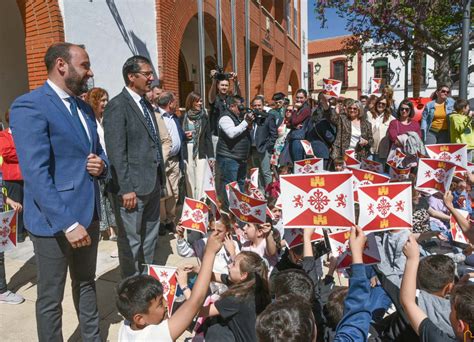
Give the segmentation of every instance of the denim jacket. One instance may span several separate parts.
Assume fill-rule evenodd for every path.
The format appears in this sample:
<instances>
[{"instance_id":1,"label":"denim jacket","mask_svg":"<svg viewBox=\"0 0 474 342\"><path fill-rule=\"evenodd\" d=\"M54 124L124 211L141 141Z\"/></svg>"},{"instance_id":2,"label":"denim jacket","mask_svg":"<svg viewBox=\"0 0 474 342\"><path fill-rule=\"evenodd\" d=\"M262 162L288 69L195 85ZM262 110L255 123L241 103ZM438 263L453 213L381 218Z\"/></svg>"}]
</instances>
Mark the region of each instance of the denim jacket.
<instances>
[{"instance_id":1,"label":"denim jacket","mask_svg":"<svg viewBox=\"0 0 474 342\"><path fill-rule=\"evenodd\" d=\"M435 101L430 101L425 107L422 114L421 129L423 137L423 141L426 141L426 136L431 127L432 122L434 117L435 105ZM454 99L448 97L445 103L445 107L447 116L454 112ZM448 120L448 126L449 124L449 118ZM448 129L449 132L449 126Z\"/></svg>"}]
</instances>

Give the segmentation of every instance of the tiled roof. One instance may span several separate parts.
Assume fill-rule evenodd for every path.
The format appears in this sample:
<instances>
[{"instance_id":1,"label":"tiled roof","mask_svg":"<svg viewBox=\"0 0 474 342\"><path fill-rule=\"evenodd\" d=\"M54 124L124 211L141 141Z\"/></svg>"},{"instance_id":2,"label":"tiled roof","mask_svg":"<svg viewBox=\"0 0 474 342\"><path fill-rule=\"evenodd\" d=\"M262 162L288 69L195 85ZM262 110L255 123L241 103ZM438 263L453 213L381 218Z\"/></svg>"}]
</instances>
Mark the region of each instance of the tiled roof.
<instances>
[{"instance_id":1,"label":"tiled roof","mask_svg":"<svg viewBox=\"0 0 474 342\"><path fill-rule=\"evenodd\" d=\"M345 36L340 36L328 38L309 41L308 46L308 55L323 54L335 52L344 51L344 40L351 37L351 35L343 35Z\"/></svg>"}]
</instances>

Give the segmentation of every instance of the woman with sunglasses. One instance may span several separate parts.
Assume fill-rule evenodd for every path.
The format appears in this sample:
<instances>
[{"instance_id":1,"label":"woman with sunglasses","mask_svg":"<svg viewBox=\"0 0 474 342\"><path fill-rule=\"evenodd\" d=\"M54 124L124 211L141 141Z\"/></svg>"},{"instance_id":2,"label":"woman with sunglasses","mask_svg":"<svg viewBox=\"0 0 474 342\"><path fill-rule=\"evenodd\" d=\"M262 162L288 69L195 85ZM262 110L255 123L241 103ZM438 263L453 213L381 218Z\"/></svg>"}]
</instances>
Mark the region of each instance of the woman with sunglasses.
<instances>
[{"instance_id":1,"label":"woman with sunglasses","mask_svg":"<svg viewBox=\"0 0 474 342\"><path fill-rule=\"evenodd\" d=\"M437 144L448 143L450 142L449 133L449 120L448 116L453 112L454 101L450 96L450 88L446 85L440 85L432 97L432 101L426 104L422 114L421 129L423 133L423 141L427 144Z\"/></svg>"},{"instance_id":2,"label":"woman with sunglasses","mask_svg":"<svg viewBox=\"0 0 474 342\"><path fill-rule=\"evenodd\" d=\"M355 149L355 158L359 160L369 157L370 149L374 142L373 138L371 125L365 118L362 106L360 102L352 99L350 99L345 102L345 106L347 113L339 113L337 109L331 113L331 121L337 128L336 138L333 144L331 152L331 158L333 161L337 158L343 157L347 149Z\"/></svg>"},{"instance_id":3,"label":"woman with sunglasses","mask_svg":"<svg viewBox=\"0 0 474 342\"><path fill-rule=\"evenodd\" d=\"M421 132L419 123L412 119L415 113L413 103L406 99L401 102L397 112L397 119L390 122L388 130L388 134L391 144L391 149L387 159L391 159L397 148L399 148L408 155L404 160L404 167L408 166L412 162L416 162L416 153L412 154L405 150L405 144L407 136L411 132L415 132L418 137L419 137L417 146L424 152L424 148L421 139Z\"/></svg>"},{"instance_id":4,"label":"woman with sunglasses","mask_svg":"<svg viewBox=\"0 0 474 342\"><path fill-rule=\"evenodd\" d=\"M385 164L390 148L390 141L387 134L390 122L394 120L392 114L392 110L390 106L391 102L385 95L383 95L377 99L374 107L367 115L368 120L372 126L372 132L374 143L371 148L371 152L375 161Z\"/></svg>"}]
</instances>

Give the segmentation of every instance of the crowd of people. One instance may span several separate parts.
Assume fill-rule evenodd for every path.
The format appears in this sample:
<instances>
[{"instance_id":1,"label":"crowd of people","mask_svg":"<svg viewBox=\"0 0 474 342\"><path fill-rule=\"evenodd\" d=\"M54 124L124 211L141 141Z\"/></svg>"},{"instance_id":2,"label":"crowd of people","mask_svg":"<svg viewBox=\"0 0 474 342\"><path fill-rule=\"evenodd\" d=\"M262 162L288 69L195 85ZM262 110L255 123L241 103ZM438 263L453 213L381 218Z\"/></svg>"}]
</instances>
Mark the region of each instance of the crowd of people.
<instances>
[{"instance_id":1,"label":"crowd of people","mask_svg":"<svg viewBox=\"0 0 474 342\"><path fill-rule=\"evenodd\" d=\"M212 86L207 100L194 90L186 97L184 110L179 109L177 96L162 85L156 85L151 61L142 56L132 56L123 64L124 89L112 99L103 88L87 89L87 80L93 76L88 54L82 46L60 42L50 46L44 57L49 80L41 87L16 99L5 119L10 128L0 133L0 150L7 205L23 214L18 224L18 243L28 236L34 244L38 281L36 312L39 341L62 340L61 306L68 269L71 277L74 304L78 314L83 341L100 341L99 319L95 285L97 250L100 238L116 240L122 281L117 285L116 307L124 319L119 332L119 341L174 341L187 330L193 331L193 341L474 341L474 228L471 221L474 175L470 170L455 177L448 191L429 194L415 188L418 156L426 155L425 144L466 143L470 163L474 147L473 114L466 99L452 99L448 85L439 86L417 122L413 103L407 99L395 104L392 88L386 86L381 95L355 99L327 96L321 91L315 100L303 89L296 90L291 100L281 91L270 96L256 95L247 108L240 92L238 74L212 70ZM407 155L399 169L411 168L409 179L413 185L413 229L389 230L375 234L381 262L364 266L363 255L368 238L358 225L351 227L349 242L352 264L348 269L338 269L338 261L325 243L311 243L314 229L302 229L302 243L290 247L291 229L283 228L282 209L277 200L281 194L279 176L291 173L295 162L310 158L321 158L326 172L347 171L346 158L350 149L356 161L371 160L381 163L386 174L391 166L386 164L398 151ZM147 265L153 265L159 236L175 233L177 253L184 258L198 258L198 265L185 262L177 269L177 296L172 311L165 298L169 290L148 273ZM271 214L263 224L240 221L230 212L226 186L235 181L241 193L249 193L250 169L258 169L257 192L266 199ZM185 196L218 207L211 211L206 235L183 228L180 219ZM4 254L0 252L0 302L16 304L24 299L6 288ZM203 181L209 167L215 176L218 201L210 204ZM463 231L468 243L461 245L453 240L449 225L453 219ZM349 287L335 284L339 276L348 277ZM458 209L469 212L468 219Z\"/></svg>"}]
</instances>

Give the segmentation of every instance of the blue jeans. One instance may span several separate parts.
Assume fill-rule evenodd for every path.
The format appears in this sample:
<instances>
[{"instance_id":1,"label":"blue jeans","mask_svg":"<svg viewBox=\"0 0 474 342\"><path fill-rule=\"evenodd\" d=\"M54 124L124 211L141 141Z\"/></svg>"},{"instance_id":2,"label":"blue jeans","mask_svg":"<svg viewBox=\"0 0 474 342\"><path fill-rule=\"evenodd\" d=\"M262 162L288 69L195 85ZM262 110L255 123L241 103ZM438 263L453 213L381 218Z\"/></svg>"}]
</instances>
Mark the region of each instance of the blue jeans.
<instances>
[{"instance_id":1,"label":"blue jeans","mask_svg":"<svg viewBox=\"0 0 474 342\"><path fill-rule=\"evenodd\" d=\"M227 196L225 189L225 185L237 180L240 190L240 191L244 192L244 187L247 168L247 161L240 161L230 158L219 155L216 156L217 167L219 168L220 178L219 191L219 195L221 199L224 210L227 210L229 204Z\"/></svg>"},{"instance_id":2,"label":"blue jeans","mask_svg":"<svg viewBox=\"0 0 474 342\"><path fill-rule=\"evenodd\" d=\"M301 143L301 140L294 140L290 141L290 152L291 158L293 162L305 159L306 156L305 151Z\"/></svg>"}]
</instances>

